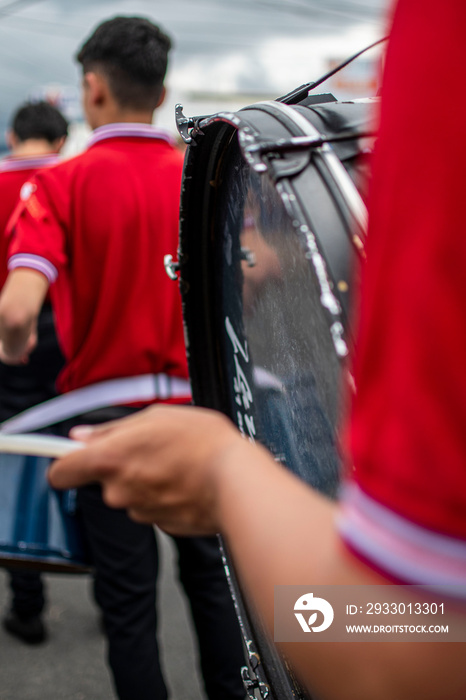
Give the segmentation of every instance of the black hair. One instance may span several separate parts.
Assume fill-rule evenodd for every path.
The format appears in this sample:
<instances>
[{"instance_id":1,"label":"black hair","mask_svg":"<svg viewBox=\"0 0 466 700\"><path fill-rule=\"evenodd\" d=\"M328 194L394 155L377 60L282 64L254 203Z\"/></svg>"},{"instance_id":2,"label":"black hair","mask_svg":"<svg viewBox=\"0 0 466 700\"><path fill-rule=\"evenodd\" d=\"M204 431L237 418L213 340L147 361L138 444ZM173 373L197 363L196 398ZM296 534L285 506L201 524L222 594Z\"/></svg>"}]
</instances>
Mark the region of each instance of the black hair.
<instances>
[{"instance_id":1,"label":"black hair","mask_svg":"<svg viewBox=\"0 0 466 700\"><path fill-rule=\"evenodd\" d=\"M168 62L168 54L171 47L171 40L159 27L147 19L140 17L126 17L118 16L99 25L85 42L77 54L76 59L82 65L84 73L91 71L100 71L107 80L112 94L120 106L135 109L154 110L158 103L162 90Z\"/></svg>"},{"instance_id":2,"label":"black hair","mask_svg":"<svg viewBox=\"0 0 466 700\"><path fill-rule=\"evenodd\" d=\"M19 107L12 119L11 128L14 133L21 142L30 139L44 139L51 143L68 135L68 122L59 110L48 102L42 101L36 102L28 102Z\"/></svg>"}]
</instances>

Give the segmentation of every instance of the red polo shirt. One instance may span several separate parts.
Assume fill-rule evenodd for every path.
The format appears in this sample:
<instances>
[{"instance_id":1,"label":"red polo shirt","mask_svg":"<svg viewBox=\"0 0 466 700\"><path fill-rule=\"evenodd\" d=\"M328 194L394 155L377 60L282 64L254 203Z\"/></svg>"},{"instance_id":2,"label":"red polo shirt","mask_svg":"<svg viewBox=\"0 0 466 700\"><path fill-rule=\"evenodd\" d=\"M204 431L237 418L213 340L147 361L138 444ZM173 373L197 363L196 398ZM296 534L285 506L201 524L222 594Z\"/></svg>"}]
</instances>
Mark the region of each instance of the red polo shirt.
<instances>
[{"instance_id":1,"label":"red polo shirt","mask_svg":"<svg viewBox=\"0 0 466 700\"><path fill-rule=\"evenodd\" d=\"M23 207L19 214L10 250L9 269L28 267L42 272L52 284L51 291L60 341L66 358L66 364L58 380L59 391L64 392L108 379L158 373L184 378L188 376L183 337L181 310L178 286L166 276L163 260L165 254L176 255L178 239L178 213L183 158L164 131L145 124L112 124L95 130L87 151L49 170L38 173L26 187Z\"/></svg>"},{"instance_id":2,"label":"red polo shirt","mask_svg":"<svg viewBox=\"0 0 466 700\"><path fill-rule=\"evenodd\" d=\"M38 170L59 163L59 157L55 154L43 154L45 155L24 157L14 156L8 156L0 160L0 279L0 290L4 283L7 275L7 263L8 237L6 233L8 221L18 201L22 185Z\"/></svg>"},{"instance_id":3,"label":"red polo shirt","mask_svg":"<svg viewBox=\"0 0 466 700\"><path fill-rule=\"evenodd\" d=\"M463 116L466 111L466 93L463 88L466 53L466 5L463 0L399 0L388 50L382 97L381 125L370 205L370 225L355 368L357 390L350 429L352 457L355 465L354 479L344 489L341 528L344 539L357 554L387 574L406 582L430 584L440 589L449 584L460 584L466 598L466 277L466 141Z\"/></svg>"}]
</instances>

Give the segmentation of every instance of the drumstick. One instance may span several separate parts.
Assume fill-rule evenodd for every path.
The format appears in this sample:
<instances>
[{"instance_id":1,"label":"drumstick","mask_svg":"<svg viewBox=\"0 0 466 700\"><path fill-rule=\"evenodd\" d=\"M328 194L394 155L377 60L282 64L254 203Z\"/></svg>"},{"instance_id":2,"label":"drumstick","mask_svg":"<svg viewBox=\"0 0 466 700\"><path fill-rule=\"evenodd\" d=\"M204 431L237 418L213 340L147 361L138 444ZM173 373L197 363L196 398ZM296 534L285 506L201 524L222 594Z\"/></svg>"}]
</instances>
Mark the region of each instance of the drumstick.
<instances>
[{"instance_id":1,"label":"drumstick","mask_svg":"<svg viewBox=\"0 0 466 700\"><path fill-rule=\"evenodd\" d=\"M65 455L70 452L83 447L84 443L61 437L38 434L27 434L5 435L0 435L0 453L17 454L55 458Z\"/></svg>"}]
</instances>

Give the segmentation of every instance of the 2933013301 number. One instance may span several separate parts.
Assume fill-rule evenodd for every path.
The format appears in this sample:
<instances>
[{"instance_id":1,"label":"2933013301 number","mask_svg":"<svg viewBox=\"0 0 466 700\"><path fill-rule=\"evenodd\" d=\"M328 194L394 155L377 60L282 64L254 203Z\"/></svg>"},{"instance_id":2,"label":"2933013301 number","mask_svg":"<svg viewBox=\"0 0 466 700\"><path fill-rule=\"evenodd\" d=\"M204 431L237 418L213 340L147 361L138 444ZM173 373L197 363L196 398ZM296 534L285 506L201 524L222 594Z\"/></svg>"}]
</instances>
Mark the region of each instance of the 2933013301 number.
<instances>
[{"instance_id":1,"label":"2933013301 number","mask_svg":"<svg viewBox=\"0 0 466 700\"><path fill-rule=\"evenodd\" d=\"M426 615L431 615L444 614L444 603L426 602L411 602L407 603L401 602L387 602L383 603L377 602L375 603L371 602L366 604L366 614L371 615L401 615L405 614Z\"/></svg>"}]
</instances>

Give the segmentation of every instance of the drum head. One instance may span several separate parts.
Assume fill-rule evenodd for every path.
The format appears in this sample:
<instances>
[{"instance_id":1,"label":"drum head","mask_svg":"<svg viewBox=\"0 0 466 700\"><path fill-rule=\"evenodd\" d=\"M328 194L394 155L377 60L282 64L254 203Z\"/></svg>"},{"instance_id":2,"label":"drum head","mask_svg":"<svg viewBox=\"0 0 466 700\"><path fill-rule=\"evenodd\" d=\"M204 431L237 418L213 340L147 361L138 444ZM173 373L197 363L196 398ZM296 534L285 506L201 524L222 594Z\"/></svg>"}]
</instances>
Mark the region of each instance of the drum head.
<instances>
[{"instance_id":1,"label":"drum head","mask_svg":"<svg viewBox=\"0 0 466 700\"><path fill-rule=\"evenodd\" d=\"M181 284L194 398L196 404L219 409L230 416L244 435L265 445L275 457L308 483L332 497L337 491L340 469L337 434L341 410L342 368L350 341L348 318L349 297L363 237L360 211L365 208L360 193L360 133L367 117L367 104L328 104L293 108L273 103L260 103L233 115L219 114L202 124L202 134L189 150L185 166L180 251ZM353 135L348 140L285 150L283 144L294 139L319 135L328 140L349 132ZM359 210L354 211L351 197L355 198ZM263 160L256 157L262 146Z\"/></svg>"}]
</instances>

